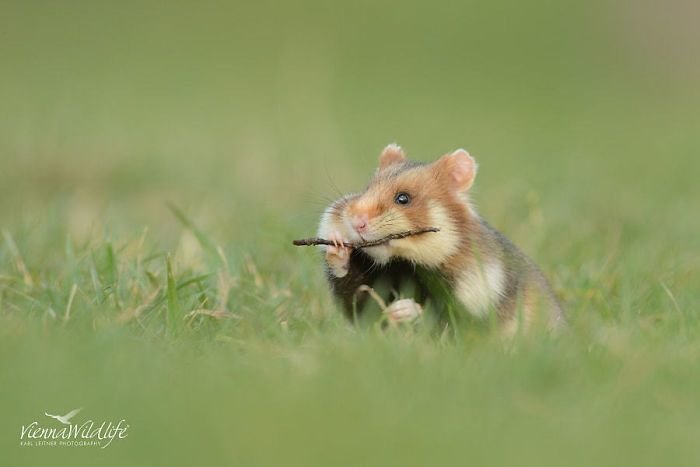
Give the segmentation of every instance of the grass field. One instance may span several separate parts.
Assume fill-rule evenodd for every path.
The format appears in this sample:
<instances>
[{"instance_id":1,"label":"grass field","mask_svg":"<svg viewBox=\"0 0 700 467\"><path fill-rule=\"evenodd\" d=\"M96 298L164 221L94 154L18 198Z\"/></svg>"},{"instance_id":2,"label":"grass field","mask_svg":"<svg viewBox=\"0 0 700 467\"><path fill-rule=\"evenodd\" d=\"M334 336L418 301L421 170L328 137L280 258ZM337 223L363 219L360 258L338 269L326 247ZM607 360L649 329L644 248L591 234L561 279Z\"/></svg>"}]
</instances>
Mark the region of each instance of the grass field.
<instances>
[{"instance_id":1,"label":"grass field","mask_svg":"<svg viewBox=\"0 0 700 467\"><path fill-rule=\"evenodd\" d=\"M699 11L690 3L636 2L368 2L235 3L219 2L4 2L0 12L0 465L411 465L656 466L700 464L700 210L700 38L694 24ZM359 329L345 322L327 291L317 251L291 247L290 240L314 234L321 210L338 194L361 188L372 174L380 148L396 140L416 159L427 160L465 146L481 164L474 195L479 211L540 264L567 308L571 328L558 338L532 334L505 345L497 336L464 328L447 340L420 331ZM107 447L20 447L20 428L34 420L53 427L43 412L63 413L84 406L76 419L127 420L130 434Z\"/></svg>"}]
</instances>

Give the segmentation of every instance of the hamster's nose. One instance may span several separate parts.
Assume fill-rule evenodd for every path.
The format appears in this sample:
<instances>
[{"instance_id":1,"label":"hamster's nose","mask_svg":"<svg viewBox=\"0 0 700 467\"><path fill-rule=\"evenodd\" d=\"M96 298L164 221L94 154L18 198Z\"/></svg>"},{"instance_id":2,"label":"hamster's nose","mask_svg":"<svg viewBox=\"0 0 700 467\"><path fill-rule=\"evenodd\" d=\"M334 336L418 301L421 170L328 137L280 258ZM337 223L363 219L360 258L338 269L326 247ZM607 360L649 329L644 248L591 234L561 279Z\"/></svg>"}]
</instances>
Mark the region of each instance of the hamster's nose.
<instances>
[{"instance_id":1,"label":"hamster's nose","mask_svg":"<svg viewBox=\"0 0 700 467\"><path fill-rule=\"evenodd\" d=\"M357 231L361 233L365 231L366 231L368 224L368 220L367 216L354 216L352 220L352 224L356 231Z\"/></svg>"}]
</instances>

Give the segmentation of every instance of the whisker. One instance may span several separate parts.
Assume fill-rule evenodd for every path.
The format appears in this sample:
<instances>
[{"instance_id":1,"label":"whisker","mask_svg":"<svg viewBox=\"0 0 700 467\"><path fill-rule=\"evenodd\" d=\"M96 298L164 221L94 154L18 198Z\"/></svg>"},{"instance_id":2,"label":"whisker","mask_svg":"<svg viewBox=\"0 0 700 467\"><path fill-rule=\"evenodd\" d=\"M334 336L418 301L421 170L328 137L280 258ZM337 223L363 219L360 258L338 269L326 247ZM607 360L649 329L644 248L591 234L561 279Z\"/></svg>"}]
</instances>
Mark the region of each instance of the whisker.
<instances>
[{"instance_id":1,"label":"whisker","mask_svg":"<svg viewBox=\"0 0 700 467\"><path fill-rule=\"evenodd\" d=\"M331 187L338 195L341 198L345 196L339 188L332 177L326 165L324 165L324 172L328 182L330 183Z\"/></svg>"}]
</instances>

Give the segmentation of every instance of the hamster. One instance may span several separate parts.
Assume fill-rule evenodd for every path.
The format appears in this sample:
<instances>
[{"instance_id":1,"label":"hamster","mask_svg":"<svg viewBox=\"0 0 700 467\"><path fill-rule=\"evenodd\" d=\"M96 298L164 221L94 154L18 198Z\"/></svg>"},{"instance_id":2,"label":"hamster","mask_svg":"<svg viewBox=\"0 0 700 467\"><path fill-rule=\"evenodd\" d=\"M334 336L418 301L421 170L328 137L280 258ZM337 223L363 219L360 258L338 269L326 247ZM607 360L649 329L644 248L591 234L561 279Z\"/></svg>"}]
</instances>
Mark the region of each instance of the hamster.
<instances>
[{"instance_id":1,"label":"hamster","mask_svg":"<svg viewBox=\"0 0 700 467\"><path fill-rule=\"evenodd\" d=\"M447 321L465 318L496 322L508 334L540 322L553 329L564 323L563 311L547 280L534 262L478 214L469 196L477 171L477 164L467 151L459 149L431 163L409 161L400 146L391 144L380 153L378 169L364 191L347 195L333 202L323 213L317 235L338 243L332 246L320 246L325 257L327 277L332 291L348 317L354 319L361 317L368 305L368 295L382 283L386 290L379 300L388 303L383 310L390 323L411 322L421 317L427 305L436 312L436 319ZM390 241L378 246L356 249L345 247L344 243L378 240L392 234L434 226L440 231Z\"/></svg>"}]
</instances>

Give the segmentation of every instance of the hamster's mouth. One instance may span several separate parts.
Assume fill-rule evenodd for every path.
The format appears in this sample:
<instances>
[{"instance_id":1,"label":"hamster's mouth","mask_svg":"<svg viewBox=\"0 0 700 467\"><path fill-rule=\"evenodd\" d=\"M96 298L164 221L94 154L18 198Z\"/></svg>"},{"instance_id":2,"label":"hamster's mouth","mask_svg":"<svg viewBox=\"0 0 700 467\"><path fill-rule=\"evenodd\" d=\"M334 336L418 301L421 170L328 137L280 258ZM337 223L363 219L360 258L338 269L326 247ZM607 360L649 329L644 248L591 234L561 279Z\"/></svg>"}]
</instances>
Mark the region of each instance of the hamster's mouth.
<instances>
[{"instance_id":1,"label":"hamster's mouth","mask_svg":"<svg viewBox=\"0 0 700 467\"><path fill-rule=\"evenodd\" d=\"M352 231L354 237L356 242L358 239L363 242L371 242L383 239L389 236L397 233L401 233L401 231L384 231L384 229L373 229L371 228L366 231L361 233L354 230Z\"/></svg>"},{"instance_id":2,"label":"hamster's mouth","mask_svg":"<svg viewBox=\"0 0 700 467\"><path fill-rule=\"evenodd\" d=\"M355 235L360 241L365 242L369 242L377 240L383 237L382 236L382 235L377 234L374 232L366 232L362 233L355 231Z\"/></svg>"}]
</instances>

